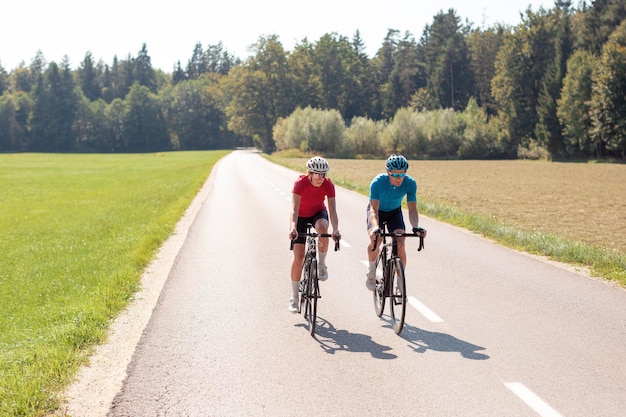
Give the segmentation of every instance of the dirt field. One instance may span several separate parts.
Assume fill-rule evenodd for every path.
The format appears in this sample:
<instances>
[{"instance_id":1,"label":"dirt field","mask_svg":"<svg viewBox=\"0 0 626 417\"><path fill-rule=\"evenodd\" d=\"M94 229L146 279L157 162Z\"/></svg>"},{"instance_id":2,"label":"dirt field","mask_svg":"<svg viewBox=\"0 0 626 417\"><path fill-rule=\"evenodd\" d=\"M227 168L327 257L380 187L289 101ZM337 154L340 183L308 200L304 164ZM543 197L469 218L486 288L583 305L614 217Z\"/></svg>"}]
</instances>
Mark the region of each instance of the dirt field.
<instances>
[{"instance_id":1,"label":"dirt field","mask_svg":"<svg viewBox=\"0 0 626 417\"><path fill-rule=\"evenodd\" d=\"M418 182L418 199L431 203L443 203L463 211L488 216L507 225L530 231L536 231L601 247L620 253L626 253L626 165L603 163L561 163L541 161L410 161L409 174ZM384 161L345 160L329 159L331 178L344 178L348 181L368 186L374 175L384 171ZM291 165L304 167L306 159L294 158L284 158Z\"/></svg>"}]
</instances>

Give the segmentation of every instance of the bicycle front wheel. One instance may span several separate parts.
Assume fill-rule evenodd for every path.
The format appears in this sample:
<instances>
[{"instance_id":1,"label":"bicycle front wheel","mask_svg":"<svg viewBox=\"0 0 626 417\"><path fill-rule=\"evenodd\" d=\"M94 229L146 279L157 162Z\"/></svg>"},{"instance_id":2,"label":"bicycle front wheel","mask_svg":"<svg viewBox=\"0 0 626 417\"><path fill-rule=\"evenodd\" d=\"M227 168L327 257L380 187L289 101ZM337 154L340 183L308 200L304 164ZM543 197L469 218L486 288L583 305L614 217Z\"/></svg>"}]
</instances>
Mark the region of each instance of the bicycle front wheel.
<instances>
[{"instance_id":1,"label":"bicycle front wheel","mask_svg":"<svg viewBox=\"0 0 626 417\"><path fill-rule=\"evenodd\" d=\"M302 270L302 272L299 286L300 296L300 307L299 311L302 315L306 317L309 304L308 302L309 272L310 266L306 260Z\"/></svg>"},{"instance_id":2,"label":"bicycle front wheel","mask_svg":"<svg viewBox=\"0 0 626 417\"><path fill-rule=\"evenodd\" d=\"M376 273L376 284L373 292L373 296L375 311L377 316L381 318L385 305L385 300L386 296L385 291L385 280L383 268L383 262L380 256L377 260Z\"/></svg>"},{"instance_id":3,"label":"bicycle front wheel","mask_svg":"<svg viewBox=\"0 0 626 417\"><path fill-rule=\"evenodd\" d=\"M407 297L406 296L406 287L404 270L403 265L399 258L396 258L392 263L392 269L390 275L390 291L391 295L389 304L390 308L392 327L396 334L400 334L403 328L405 317Z\"/></svg>"},{"instance_id":4,"label":"bicycle front wheel","mask_svg":"<svg viewBox=\"0 0 626 417\"><path fill-rule=\"evenodd\" d=\"M318 272L317 264L317 260L313 259L310 266L309 271L308 284L308 295L307 293L308 303L307 310L305 316L308 323L311 336L315 334L317 306L317 301L319 297Z\"/></svg>"}]
</instances>

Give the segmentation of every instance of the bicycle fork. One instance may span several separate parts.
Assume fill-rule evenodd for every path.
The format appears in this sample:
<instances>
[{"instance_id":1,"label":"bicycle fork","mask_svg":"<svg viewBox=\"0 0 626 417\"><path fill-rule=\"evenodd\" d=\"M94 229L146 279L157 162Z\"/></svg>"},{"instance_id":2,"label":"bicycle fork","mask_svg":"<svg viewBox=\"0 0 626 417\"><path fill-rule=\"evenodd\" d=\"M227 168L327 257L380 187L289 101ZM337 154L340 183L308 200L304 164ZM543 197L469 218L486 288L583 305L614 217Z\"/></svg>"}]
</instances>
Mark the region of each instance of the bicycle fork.
<instances>
[{"instance_id":1,"label":"bicycle fork","mask_svg":"<svg viewBox=\"0 0 626 417\"><path fill-rule=\"evenodd\" d=\"M305 260L303 278L299 284L299 290L303 297L311 299L312 298L321 298L321 295L319 293L319 287L316 281L312 277L312 270L318 268L313 268L313 260L311 259ZM316 285L315 291L310 291L309 288L314 285ZM314 293L316 295L310 295Z\"/></svg>"}]
</instances>

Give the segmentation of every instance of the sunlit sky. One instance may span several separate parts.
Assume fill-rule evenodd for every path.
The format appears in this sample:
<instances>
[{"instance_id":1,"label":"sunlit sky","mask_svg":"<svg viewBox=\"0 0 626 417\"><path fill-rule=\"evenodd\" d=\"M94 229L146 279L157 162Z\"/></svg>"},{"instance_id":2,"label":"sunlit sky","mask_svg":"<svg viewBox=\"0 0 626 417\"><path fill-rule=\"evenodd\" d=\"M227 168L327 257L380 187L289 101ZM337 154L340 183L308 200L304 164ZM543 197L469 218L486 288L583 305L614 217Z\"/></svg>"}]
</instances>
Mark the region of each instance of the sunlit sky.
<instances>
[{"instance_id":1,"label":"sunlit sky","mask_svg":"<svg viewBox=\"0 0 626 417\"><path fill-rule=\"evenodd\" d=\"M224 49L242 59L248 58L250 45L256 43L261 36L277 35L287 52L306 37L313 44L325 33L335 33L351 39L358 29L370 57L379 49L389 29L399 30L401 35L408 31L419 41L425 25L430 24L437 13L453 8L462 21L468 20L476 26L488 27L496 23L515 25L521 22L520 14L529 7L536 12L539 8L552 9L555 0L320 0L305 2L286 0L224 0L218 1L178 0L171 2L136 0L112 0L96 2L81 0L0 0L0 63L9 73L23 61L28 66L39 49L48 62L53 61L60 63L66 55L72 68L78 68L88 50L94 58L110 65L115 55L121 60L137 54L145 42L154 67L170 72L179 60L184 69L198 41L204 48L222 42Z\"/></svg>"}]
</instances>

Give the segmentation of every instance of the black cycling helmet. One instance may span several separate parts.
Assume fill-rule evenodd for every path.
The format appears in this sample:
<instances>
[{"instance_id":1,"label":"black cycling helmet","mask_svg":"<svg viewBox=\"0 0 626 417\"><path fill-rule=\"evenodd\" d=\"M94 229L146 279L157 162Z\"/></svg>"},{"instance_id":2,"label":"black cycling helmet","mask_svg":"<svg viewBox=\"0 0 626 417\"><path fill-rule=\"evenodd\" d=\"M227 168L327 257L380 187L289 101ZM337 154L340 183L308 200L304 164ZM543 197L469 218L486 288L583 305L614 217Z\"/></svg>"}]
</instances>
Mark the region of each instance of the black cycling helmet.
<instances>
[{"instance_id":1,"label":"black cycling helmet","mask_svg":"<svg viewBox=\"0 0 626 417\"><path fill-rule=\"evenodd\" d=\"M404 171L408 170L409 165L407 159L402 155L397 154L393 154L386 160L386 168L388 171L395 170L399 170Z\"/></svg>"},{"instance_id":2,"label":"black cycling helmet","mask_svg":"<svg viewBox=\"0 0 626 417\"><path fill-rule=\"evenodd\" d=\"M329 169L329 165L325 159L319 156L315 156L307 161L306 166L307 170L312 173L319 173L323 174L327 173Z\"/></svg>"}]
</instances>

